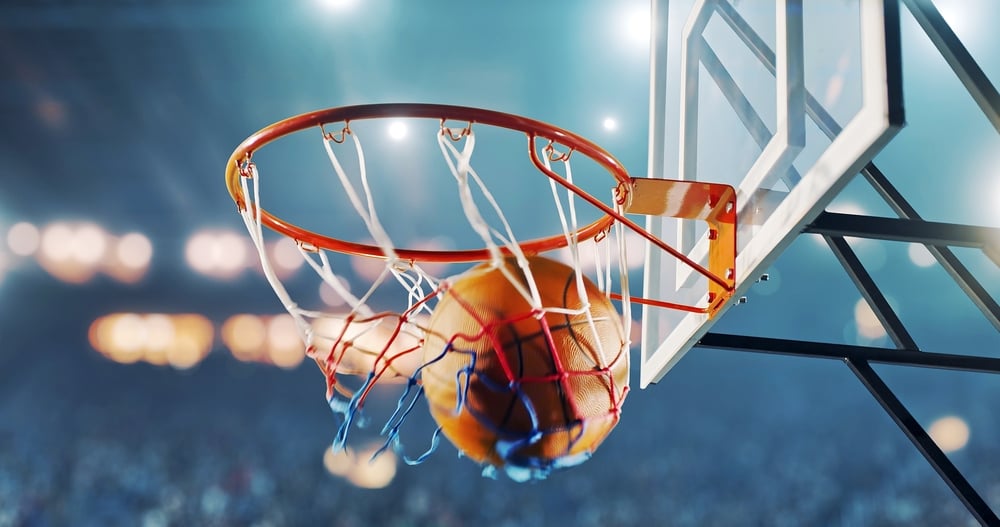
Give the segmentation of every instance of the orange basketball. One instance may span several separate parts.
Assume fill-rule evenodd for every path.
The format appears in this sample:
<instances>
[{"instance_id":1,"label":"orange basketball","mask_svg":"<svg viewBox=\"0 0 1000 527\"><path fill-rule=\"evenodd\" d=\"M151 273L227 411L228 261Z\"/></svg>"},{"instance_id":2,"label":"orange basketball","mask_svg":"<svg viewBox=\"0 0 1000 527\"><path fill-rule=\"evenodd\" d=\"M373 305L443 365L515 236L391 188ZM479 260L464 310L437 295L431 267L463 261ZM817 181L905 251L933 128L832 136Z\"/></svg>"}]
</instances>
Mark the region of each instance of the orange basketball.
<instances>
[{"instance_id":1,"label":"orange basketball","mask_svg":"<svg viewBox=\"0 0 1000 527\"><path fill-rule=\"evenodd\" d=\"M581 299L575 271L569 266L539 256L527 259L542 305L536 310L504 272L529 292L528 281L514 259L505 260L501 268L483 264L474 268L450 285L432 313L423 347L422 384L432 415L444 434L462 453L478 462L504 468L514 479L543 478L551 469L578 464L588 458L618 422L620 407L628 390L629 362L621 318L607 297L587 277L582 277L585 298Z\"/></svg>"}]
</instances>

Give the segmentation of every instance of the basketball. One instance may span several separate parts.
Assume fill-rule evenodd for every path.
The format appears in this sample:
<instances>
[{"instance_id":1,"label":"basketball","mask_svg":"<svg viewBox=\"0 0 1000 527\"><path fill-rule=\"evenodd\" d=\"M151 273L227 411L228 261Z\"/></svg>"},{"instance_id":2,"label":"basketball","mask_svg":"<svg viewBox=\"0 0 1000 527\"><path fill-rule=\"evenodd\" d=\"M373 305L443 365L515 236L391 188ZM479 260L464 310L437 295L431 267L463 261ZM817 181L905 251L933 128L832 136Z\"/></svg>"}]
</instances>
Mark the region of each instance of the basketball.
<instances>
[{"instance_id":1,"label":"basketball","mask_svg":"<svg viewBox=\"0 0 1000 527\"><path fill-rule=\"evenodd\" d=\"M589 458L619 420L620 407L628 391L629 360L621 317L607 297L587 278L581 275L583 296L573 268L547 258L533 257L527 259L542 308L532 308L529 281L514 259L506 259L500 267L481 263L447 286L430 319L423 347L422 385L432 415L444 434L464 455L480 463L504 469L514 478L543 478L551 469L575 465Z\"/></svg>"}]
</instances>

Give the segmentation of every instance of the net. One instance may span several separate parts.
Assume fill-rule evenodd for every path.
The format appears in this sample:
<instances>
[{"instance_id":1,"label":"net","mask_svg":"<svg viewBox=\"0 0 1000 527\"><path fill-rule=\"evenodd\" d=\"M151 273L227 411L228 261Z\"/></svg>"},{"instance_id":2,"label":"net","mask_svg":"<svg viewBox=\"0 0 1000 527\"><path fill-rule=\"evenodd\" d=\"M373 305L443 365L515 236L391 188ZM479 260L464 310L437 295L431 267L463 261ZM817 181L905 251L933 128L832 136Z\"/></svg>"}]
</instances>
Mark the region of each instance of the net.
<instances>
[{"instance_id":1,"label":"net","mask_svg":"<svg viewBox=\"0 0 1000 527\"><path fill-rule=\"evenodd\" d=\"M542 332L550 332L549 316L580 317L572 339L594 346L596 353L589 369L608 373L611 361L624 356L625 376L611 392L608 414L616 421L628 384L627 366L633 299L658 306L707 313L726 298L717 291L731 291L733 268L726 269L725 277L688 260L624 216L632 201L632 180L612 156L584 138L537 121L478 109L459 109L462 120L441 116L443 107L431 105L348 107L349 113L300 116L271 126L245 141L232 157L227 181L261 261L263 272L284 308L293 317L308 354L325 374L329 404L340 420L333 448L345 448L352 428L364 422L365 403L379 387L391 382L403 383L402 393L380 432L386 437L381 451L393 447L406 462L419 463L437 447L442 431L441 419L427 452L411 457L404 450L399 431L423 395L422 373L449 353L462 353L451 334L437 341L429 338L429 319L464 276L487 269L502 274L506 287L525 307L470 330L470 334L490 335L523 319L539 320ZM373 184L361 136L352 123L359 119L385 117L405 110L407 116L437 119L434 139L440 151L440 166L449 176L451 190L436 189L434 199L454 205L482 249L428 250L399 247L390 233L398 218L387 221L380 215L377 185ZM262 171L252 159L254 150L270 140L310 126L317 124L317 136L341 191L372 242L367 244L319 235L271 215L264 207L261 189ZM526 224L512 222L479 169L489 163L474 160L482 126L513 130L527 139L529 162L548 179L546 191L559 233L537 239L522 233ZM521 404L531 421L518 438L502 437L510 431L493 426L495 448L508 454L485 460L487 472L502 465L515 480L543 478L551 469L576 464L593 452L575 450L591 419L573 414L555 427L577 431L559 441L559 452L527 458L502 445L539 446L546 431L536 416L542 412L521 385L530 377L508 372L503 380L512 398L505 404ZM707 305L692 306L632 297L629 286L645 248L645 241L679 258L705 277L717 292L708 294ZM347 307L339 312L303 309L282 282L265 247L264 226L294 239L307 266ZM536 279L531 261L539 255L564 262L573 272L565 287L573 289L580 303L570 307L550 300ZM605 200L582 189L574 175L574 163L580 154L615 177ZM606 349L588 295L590 284L606 299L615 299L618 312L600 315L602 325L610 317L621 337L620 350ZM368 287L356 295L345 285L350 272L335 256L342 252L378 263ZM457 414L461 412L474 378L488 385L497 379L465 365L456 370ZM480 263L475 269L455 274L442 274L436 262ZM576 388L560 384L558 403L573 409ZM551 339L545 347L549 362L558 366L561 358ZM587 372L570 372L556 367L556 383ZM718 208L719 195L704 195L701 207ZM491 351L477 350L503 360L505 344L494 344ZM703 215L697 207L684 214ZM642 208L657 208L661 205L645 203ZM396 302L385 306L385 297Z\"/></svg>"}]
</instances>

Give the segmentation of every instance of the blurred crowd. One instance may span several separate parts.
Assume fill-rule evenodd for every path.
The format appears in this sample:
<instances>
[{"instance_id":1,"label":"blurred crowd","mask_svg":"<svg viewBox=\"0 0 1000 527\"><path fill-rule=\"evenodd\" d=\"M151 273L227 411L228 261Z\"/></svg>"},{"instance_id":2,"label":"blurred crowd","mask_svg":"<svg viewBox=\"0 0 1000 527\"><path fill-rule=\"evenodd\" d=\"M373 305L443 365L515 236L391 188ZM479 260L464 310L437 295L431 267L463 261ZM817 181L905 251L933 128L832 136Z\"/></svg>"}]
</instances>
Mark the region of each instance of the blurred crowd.
<instances>
[{"instance_id":1,"label":"blurred crowd","mask_svg":"<svg viewBox=\"0 0 1000 527\"><path fill-rule=\"evenodd\" d=\"M426 464L411 467L389 454L393 467L388 479L369 488L347 477L327 449L337 426L323 399L322 376L309 365L290 370L237 362L219 353L189 371L112 363L93 353L49 351L49 361L25 361L0 386L0 527L65 525L224 526L330 525L339 526L579 525L970 525L970 515L905 438L877 411L857 413L840 420L817 415L795 400L750 414L731 404L664 405L667 394L635 393L627 403L622 424L589 462L531 485L481 477L478 468L445 443ZM978 459L982 474L997 474L995 452L965 452L965 467ZM1000 481L972 481L992 504L1000 503ZM358 430L353 441L359 452L376 437L373 430ZM426 447L423 436L411 438L414 455Z\"/></svg>"}]
</instances>

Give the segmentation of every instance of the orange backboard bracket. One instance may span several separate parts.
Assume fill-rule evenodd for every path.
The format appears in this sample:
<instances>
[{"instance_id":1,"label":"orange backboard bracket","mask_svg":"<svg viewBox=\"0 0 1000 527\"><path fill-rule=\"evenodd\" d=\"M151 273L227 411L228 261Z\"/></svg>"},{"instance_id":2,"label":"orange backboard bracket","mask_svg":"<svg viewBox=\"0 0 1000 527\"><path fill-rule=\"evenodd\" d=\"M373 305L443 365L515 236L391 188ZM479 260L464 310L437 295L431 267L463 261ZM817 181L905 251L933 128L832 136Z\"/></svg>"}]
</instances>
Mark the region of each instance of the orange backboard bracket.
<instances>
[{"instance_id":1,"label":"orange backboard bracket","mask_svg":"<svg viewBox=\"0 0 1000 527\"><path fill-rule=\"evenodd\" d=\"M671 217L688 220L701 220L708 224L709 251L707 268L710 273L722 279L729 287L724 287L715 281L708 280L707 305L705 312L711 317L715 315L733 295L736 282L736 238L737 222L736 192L731 185L704 182L633 177L631 201L625 206L625 213Z\"/></svg>"}]
</instances>

